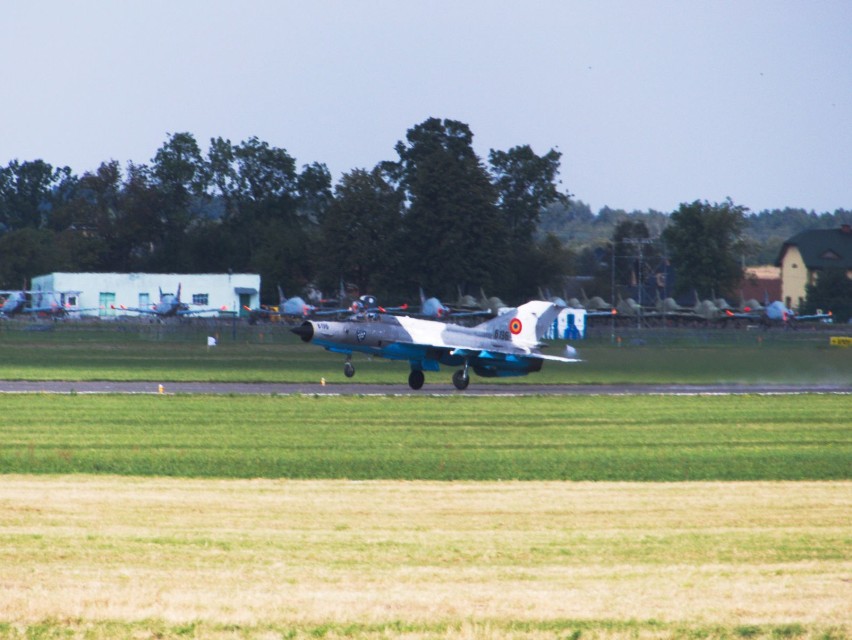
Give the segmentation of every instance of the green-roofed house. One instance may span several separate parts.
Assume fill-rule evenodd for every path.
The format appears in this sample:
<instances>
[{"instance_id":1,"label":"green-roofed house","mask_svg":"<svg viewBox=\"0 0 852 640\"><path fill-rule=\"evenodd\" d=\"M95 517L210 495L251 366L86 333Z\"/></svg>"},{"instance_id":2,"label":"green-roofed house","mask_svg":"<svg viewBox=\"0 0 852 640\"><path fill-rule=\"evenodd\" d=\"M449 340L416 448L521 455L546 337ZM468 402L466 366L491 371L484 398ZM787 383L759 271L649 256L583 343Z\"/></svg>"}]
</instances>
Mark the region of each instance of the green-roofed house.
<instances>
[{"instance_id":1,"label":"green-roofed house","mask_svg":"<svg viewBox=\"0 0 852 640\"><path fill-rule=\"evenodd\" d=\"M845 224L839 229L817 229L804 231L792 237L783 244L775 265L781 268L781 281L782 297L786 306L797 312L801 310L806 296L806 285L815 283L819 273L825 269L840 268L846 270L847 276L852 278L852 226Z\"/></svg>"}]
</instances>

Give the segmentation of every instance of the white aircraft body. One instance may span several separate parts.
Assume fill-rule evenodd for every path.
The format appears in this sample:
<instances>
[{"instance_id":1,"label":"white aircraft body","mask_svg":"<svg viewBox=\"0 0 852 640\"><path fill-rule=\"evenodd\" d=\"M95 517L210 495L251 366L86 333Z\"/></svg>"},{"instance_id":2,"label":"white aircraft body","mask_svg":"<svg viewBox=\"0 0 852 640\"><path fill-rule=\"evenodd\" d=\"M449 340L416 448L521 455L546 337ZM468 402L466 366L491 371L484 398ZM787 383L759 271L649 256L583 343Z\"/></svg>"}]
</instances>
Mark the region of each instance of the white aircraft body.
<instances>
[{"instance_id":1,"label":"white aircraft body","mask_svg":"<svg viewBox=\"0 0 852 640\"><path fill-rule=\"evenodd\" d=\"M474 327L466 327L438 321L391 315L375 311L355 315L346 321L307 321L292 330L305 341L345 355L344 372L348 378L356 373L350 358L354 351L396 360L408 360L410 365L409 386L413 389L421 388L425 380L424 371L439 371L441 365L462 367L453 374L453 384L462 391L469 385L469 369L481 377L519 376L540 370L545 360L566 363L579 361L573 348L567 346L565 356L543 354L540 341L556 319L562 307L546 301L532 301Z\"/></svg>"}]
</instances>

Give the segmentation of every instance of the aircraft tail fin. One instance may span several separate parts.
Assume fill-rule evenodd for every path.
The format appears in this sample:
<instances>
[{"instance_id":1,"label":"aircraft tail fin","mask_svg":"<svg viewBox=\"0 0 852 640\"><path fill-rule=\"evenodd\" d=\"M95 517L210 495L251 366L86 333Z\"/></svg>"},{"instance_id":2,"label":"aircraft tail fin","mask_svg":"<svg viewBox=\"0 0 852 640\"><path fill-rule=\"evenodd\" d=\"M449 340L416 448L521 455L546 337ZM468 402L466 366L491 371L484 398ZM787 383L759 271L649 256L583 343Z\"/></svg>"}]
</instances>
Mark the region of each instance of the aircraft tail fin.
<instances>
[{"instance_id":1,"label":"aircraft tail fin","mask_svg":"<svg viewBox=\"0 0 852 640\"><path fill-rule=\"evenodd\" d=\"M562 309L559 305L546 301L533 300L506 313L480 324L477 328L492 332L499 332L499 337L524 345L535 345L541 340L550 328Z\"/></svg>"}]
</instances>

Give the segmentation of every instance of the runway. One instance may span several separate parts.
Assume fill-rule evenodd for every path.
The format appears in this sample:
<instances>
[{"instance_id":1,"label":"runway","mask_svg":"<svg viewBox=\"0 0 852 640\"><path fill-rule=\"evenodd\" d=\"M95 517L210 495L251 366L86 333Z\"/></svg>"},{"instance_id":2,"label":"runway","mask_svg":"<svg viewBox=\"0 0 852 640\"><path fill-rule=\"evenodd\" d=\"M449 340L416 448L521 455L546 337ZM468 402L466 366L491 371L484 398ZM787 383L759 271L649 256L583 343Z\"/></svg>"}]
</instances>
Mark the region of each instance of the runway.
<instances>
[{"instance_id":1,"label":"runway","mask_svg":"<svg viewBox=\"0 0 852 640\"><path fill-rule=\"evenodd\" d=\"M825 384L793 385L777 384L727 384L705 385L654 384L576 385L508 384L473 383L464 391L459 391L449 384L429 384L416 391L403 384L365 384L352 382L339 384L297 383L136 382L85 381L0 381L0 393L101 394L181 394L248 395L387 396L507 396L646 395L720 395L753 394L803 394L807 393L852 394L852 386Z\"/></svg>"}]
</instances>

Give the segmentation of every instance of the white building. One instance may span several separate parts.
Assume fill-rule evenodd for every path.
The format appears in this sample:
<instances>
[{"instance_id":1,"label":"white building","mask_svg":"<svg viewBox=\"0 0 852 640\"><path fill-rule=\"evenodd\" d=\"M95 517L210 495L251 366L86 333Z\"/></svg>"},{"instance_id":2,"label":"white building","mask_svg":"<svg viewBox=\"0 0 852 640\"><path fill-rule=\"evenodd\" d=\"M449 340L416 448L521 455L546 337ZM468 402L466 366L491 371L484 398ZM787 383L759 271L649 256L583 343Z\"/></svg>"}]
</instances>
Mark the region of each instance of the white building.
<instances>
[{"instance_id":1,"label":"white building","mask_svg":"<svg viewBox=\"0 0 852 640\"><path fill-rule=\"evenodd\" d=\"M187 274L123 273L68 273L58 272L35 277L32 281L32 289L56 292L58 303L81 308L81 315L107 317L119 315L140 315L134 312L124 311L119 307L149 308L160 300L160 293L177 295L180 286L180 301L199 308L222 309L245 314L245 307L259 308L260 275L255 274Z\"/></svg>"}]
</instances>

